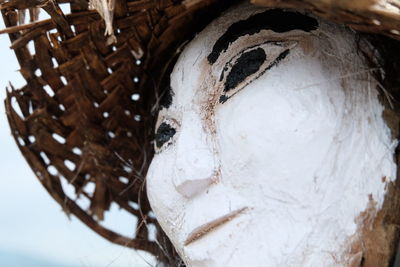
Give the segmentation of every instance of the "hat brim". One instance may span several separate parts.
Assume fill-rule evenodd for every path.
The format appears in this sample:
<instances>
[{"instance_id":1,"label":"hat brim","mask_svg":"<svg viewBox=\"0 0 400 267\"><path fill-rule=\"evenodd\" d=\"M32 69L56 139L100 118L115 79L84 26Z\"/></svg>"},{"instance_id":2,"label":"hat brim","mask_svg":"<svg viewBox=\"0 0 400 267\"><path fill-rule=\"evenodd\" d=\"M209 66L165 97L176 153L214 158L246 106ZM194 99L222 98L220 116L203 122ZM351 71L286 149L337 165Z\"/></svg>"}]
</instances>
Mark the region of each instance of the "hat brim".
<instances>
[{"instance_id":1,"label":"hat brim","mask_svg":"<svg viewBox=\"0 0 400 267\"><path fill-rule=\"evenodd\" d=\"M251 0L251 3L265 7L282 8L287 8L304 9L320 17L337 23L344 24L358 31L382 34L394 39L400 40L400 3L397 1L384 0L374 1L362 1L308 0Z\"/></svg>"}]
</instances>

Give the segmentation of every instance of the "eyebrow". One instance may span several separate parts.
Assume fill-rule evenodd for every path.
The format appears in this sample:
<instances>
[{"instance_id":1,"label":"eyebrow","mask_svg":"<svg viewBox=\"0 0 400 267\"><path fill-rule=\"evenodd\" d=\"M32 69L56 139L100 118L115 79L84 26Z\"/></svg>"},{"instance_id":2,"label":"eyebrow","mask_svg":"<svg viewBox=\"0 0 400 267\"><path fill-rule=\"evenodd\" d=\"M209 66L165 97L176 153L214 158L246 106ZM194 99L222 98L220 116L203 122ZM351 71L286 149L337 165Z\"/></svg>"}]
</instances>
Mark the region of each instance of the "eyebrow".
<instances>
[{"instance_id":1,"label":"eyebrow","mask_svg":"<svg viewBox=\"0 0 400 267\"><path fill-rule=\"evenodd\" d=\"M172 87L169 83L162 93L161 98L159 104L161 108L167 108L167 109L172 105L174 93ZM168 77L168 81L170 84L170 79Z\"/></svg>"},{"instance_id":2,"label":"eyebrow","mask_svg":"<svg viewBox=\"0 0 400 267\"><path fill-rule=\"evenodd\" d=\"M301 30L307 32L318 29L318 21L315 19L300 13L296 12L284 11L280 9L273 9L262 12L252 16L245 20L238 21L230 26L227 30L216 42L213 47L212 51L207 58L211 65L216 62L222 52L226 51L230 44L232 43L240 37L246 35L251 35L258 33L262 30L271 30L278 33L287 32L293 30Z\"/></svg>"}]
</instances>

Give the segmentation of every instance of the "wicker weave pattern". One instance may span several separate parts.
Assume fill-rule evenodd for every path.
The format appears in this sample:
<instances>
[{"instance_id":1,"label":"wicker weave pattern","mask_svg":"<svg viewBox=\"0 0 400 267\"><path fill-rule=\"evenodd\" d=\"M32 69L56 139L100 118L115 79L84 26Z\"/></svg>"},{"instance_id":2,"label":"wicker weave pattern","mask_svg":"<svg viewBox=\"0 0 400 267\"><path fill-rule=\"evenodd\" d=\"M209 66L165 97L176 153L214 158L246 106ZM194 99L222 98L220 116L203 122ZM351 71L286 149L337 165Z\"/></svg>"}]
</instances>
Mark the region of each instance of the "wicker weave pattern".
<instances>
[{"instance_id":1,"label":"wicker weave pattern","mask_svg":"<svg viewBox=\"0 0 400 267\"><path fill-rule=\"evenodd\" d=\"M252 3L259 5L268 7L295 8L305 9L319 16L328 20L347 25L356 30L365 32L378 33L389 36L391 38L400 40L400 2L396 0L358 0L354 1L342 0L251 0Z\"/></svg>"},{"instance_id":2,"label":"wicker weave pattern","mask_svg":"<svg viewBox=\"0 0 400 267\"><path fill-rule=\"evenodd\" d=\"M73 214L95 231L112 242L133 248L145 250L156 255L160 255L160 247L150 238L146 225L153 224L162 233L154 218L149 214L150 208L144 189L144 177L153 152L151 146L153 119L152 112L158 96L159 79L176 53L176 48L188 37L181 32L192 32L186 29L198 25L201 20L197 19L194 26L189 21L199 8L211 5L215 1L185 2L169 0L142 0L137 1L118 1L115 8L114 33L118 41L112 45L104 34L104 23L96 11L88 10L87 1L58 1L70 5L72 14L64 15L56 2L24 1L13 1L3 4L2 12L12 44L21 67L20 71L28 84L22 88L9 90L6 102L6 111L14 137L20 149L42 184L67 214ZM129 238L102 226L100 221L113 202L137 218L138 222ZM20 9L37 7L38 3L51 15L52 19L19 26L18 21ZM66 181L75 188L76 197L67 196L62 180ZM77 198L84 198L90 202L90 207L81 207ZM34 53L27 48L31 42L34 47Z\"/></svg>"}]
</instances>

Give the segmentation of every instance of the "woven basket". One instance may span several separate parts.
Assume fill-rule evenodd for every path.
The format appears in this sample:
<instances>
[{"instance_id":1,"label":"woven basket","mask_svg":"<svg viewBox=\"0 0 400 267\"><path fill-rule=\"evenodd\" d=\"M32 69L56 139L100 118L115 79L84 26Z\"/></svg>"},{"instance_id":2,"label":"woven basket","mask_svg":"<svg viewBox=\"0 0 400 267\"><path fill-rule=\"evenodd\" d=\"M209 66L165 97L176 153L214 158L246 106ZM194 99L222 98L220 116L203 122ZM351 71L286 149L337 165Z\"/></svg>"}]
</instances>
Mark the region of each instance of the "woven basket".
<instances>
[{"instance_id":1,"label":"woven basket","mask_svg":"<svg viewBox=\"0 0 400 267\"><path fill-rule=\"evenodd\" d=\"M73 214L97 233L114 243L147 251L172 265L178 265L174 250L152 214L144 188L144 178L153 154L152 144L154 123L158 102L162 101L163 90L169 82L168 77L182 45L234 1L202 0L116 0L111 20L104 15L90 9L87 0L60 0L56 1L26 0L14 0L1 4L2 13L6 28L2 33L8 33L21 68L20 71L27 83L22 89L10 89L5 102L7 115L15 141L41 183L67 214ZM400 39L400 22L399 13L373 11L364 4L364 9L351 9L324 1L286 1L252 0L264 6L305 8L319 15L338 22L344 22L358 30L382 33L396 39ZM124 236L103 226L101 221L112 202L133 215L132 224L137 223L130 237ZM47 20L37 21L37 7L43 8L52 18ZM31 23L23 25L24 9L30 9ZM156 228L157 240L153 240L148 230L150 224ZM73 186L75 191L73 195L66 193L65 182ZM63 14L60 5L70 5L71 14ZM81 206L79 199L86 199L91 204L87 207ZM396 128L398 121L395 115L392 123ZM362 13L368 9L375 17ZM28 48L33 43L34 52ZM397 99L398 91L392 91ZM106 28L111 37L105 35Z\"/></svg>"}]
</instances>

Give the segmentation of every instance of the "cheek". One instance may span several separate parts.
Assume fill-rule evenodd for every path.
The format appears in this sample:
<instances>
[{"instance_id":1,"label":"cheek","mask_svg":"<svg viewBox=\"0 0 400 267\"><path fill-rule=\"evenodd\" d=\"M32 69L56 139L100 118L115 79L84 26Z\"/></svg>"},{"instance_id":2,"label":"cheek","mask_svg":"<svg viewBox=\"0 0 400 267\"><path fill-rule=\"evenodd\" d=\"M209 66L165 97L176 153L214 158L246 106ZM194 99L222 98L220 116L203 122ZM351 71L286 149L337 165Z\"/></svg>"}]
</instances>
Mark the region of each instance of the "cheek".
<instances>
[{"instance_id":1,"label":"cheek","mask_svg":"<svg viewBox=\"0 0 400 267\"><path fill-rule=\"evenodd\" d=\"M173 229L169 229L169 225L168 221L172 218L178 219L178 211L182 209L180 206L182 202L177 194L171 179L174 162L173 151L173 146L171 149L162 153L164 154L155 155L152 161L147 174L146 181L147 193L151 207L164 230L170 235Z\"/></svg>"},{"instance_id":2,"label":"cheek","mask_svg":"<svg viewBox=\"0 0 400 267\"><path fill-rule=\"evenodd\" d=\"M294 82L288 81L261 78L248 86L224 104L219 106L216 112L217 131L224 183L229 183L232 187L248 188L250 193L268 183L287 183L286 187L295 189L297 183L312 182L314 173L327 153L335 133L335 128L339 120L328 94L329 88L311 88L306 91L293 91ZM339 88L333 88L336 92Z\"/></svg>"}]
</instances>

